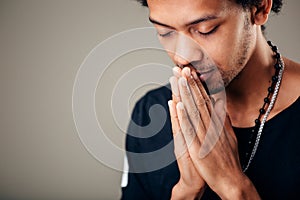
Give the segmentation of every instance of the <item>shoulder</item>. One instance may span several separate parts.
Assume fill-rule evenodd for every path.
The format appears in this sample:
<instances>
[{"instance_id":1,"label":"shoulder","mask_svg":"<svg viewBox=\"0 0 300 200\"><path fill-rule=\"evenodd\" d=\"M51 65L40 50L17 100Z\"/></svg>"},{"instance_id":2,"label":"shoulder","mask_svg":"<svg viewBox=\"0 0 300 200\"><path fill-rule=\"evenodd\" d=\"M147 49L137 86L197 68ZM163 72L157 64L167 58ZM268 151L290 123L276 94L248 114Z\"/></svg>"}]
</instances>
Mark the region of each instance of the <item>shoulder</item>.
<instances>
[{"instance_id":1,"label":"shoulder","mask_svg":"<svg viewBox=\"0 0 300 200\"><path fill-rule=\"evenodd\" d=\"M161 86L161 87L148 91L150 92L147 92L145 96L149 97L147 98L163 99L167 99L169 100L171 96L171 94L170 85L168 84L164 86Z\"/></svg>"},{"instance_id":2,"label":"shoulder","mask_svg":"<svg viewBox=\"0 0 300 200\"><path fill-rule=\"evenodd\" d=\"M167 85L159 87L155 89L149 91L137 101L135 105L131 116L133 120L134 120L137 124L139 120L141 124L148 124L150 121L149 115L148 115L152 107L152 111L156 111L156 115L160 115L161 113L161 109L162 107L164 111L168 110L168 102L171 98L172 93L171 95L170 85L168 83Z\"/></svg>"},{"instance_id":3,"label":"shoulder","mask_svg":"<svg viewBox=\"0 0 300 200\"><path fill-rule=\"evenodd\" d=\"M300 95L300 86L299 88L300 82L300 63L295 62L286 58L284 59L285 65L285 69L283 75L282 84L282 88L286 91L286 95L287 95L292 98L297 99Z\"/></svg>"},{"instance_id":4,"label":"shoulder","mask_svg":"<svg viewBox=\"0 0 300 200\"><path fill-rule=\"evenodd\" d=\"M300 63L298 63L289 59L285 58L284 60L286 68L285 67L285 72L284 72L289 79L290 79L289 83L294 84L299 84L300 82Z\"/></svg>"},{"instance_id":5,"label":"shoulder","mask_svg":"<svg viewBox=\"0 0 300 200\"><path fill-rule=\"evenodd\" d=\"M160 104L163 105L163 104L167 104L167 101L171 99L171 95L170 85L168 84L163 86L162 86L155 89L149 91L138 101L136 105L141 105L141 104L145 106L146 105Z\"/></svg>"},{"instance_id":6,"label":"shoulder","mask_svg":"<svg viewBox=\"0 0 300 200\"><path fill-rule=\"evenodd\" d=\"M285 67L280 88L277 100L277 109L275 108L278 113L291 105L295 102L296 102L300 95L300 86L299 88L300 82L300 64L289 59L285 58L284 59Z\"/></svg>"},{"instance_id":7,"label":"shoulder","mask_svg":"<svg viewBox=\"0 0 300 200\"><path fill-rule=\"evenodd\" d=\"M126 144L126 148L128 151L139 152L151 152L161 148L168 144L172 140L172 136L170 120L168 109L168 101L171 97L171 93L169 85L165 85L156 89L151 90L146 93L136 104L132 113L131 119L128 126L127 133ZM148 165L151 166L151 164Z\"/></svg>"}]
</instances>

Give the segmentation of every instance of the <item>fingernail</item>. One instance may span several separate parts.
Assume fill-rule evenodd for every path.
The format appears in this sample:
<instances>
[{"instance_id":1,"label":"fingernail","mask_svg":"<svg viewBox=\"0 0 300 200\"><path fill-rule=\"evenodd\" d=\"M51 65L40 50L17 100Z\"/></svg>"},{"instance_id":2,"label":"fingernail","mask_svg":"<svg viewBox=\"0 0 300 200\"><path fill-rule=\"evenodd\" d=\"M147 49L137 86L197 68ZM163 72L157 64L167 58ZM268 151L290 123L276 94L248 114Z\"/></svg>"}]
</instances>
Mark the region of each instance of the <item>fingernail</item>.
<instances>
[{"instance_id":1,"label":"fingernail","mask_svg":"<svg viewBox=\"0 0 300 200\"><path fill-rule=\"evenodd\" d=\"M174 76L179 77L181 76L179 69L180 70L178 67L174 67L173 70L173 72Z\"/></svg>"},{"instance_id":2,"label":"fingernail","mask_svg":"<svg viewBox=\"0 0 300 200\"><path fill-rule=\"evenodd\" d=\"M190 68L186 67L183 69L183 73L187 76L185 77L190 77L191 75L191 73Z\"/></svg>"},{"instance_id":3,"label":"fingernail","mask_svg":"<svg viewBox=\"0 0 300 200\"><path fill-rule=\"evenodd\" d=\"M182 102L178 102L176 106L177 109L183 110L184 108L184 106Z\"/></svg>"},{"instance_id":4,"label":"fingernail","mask_svg":"<svg viewBox=\"0 0 300 200\"><path fill-rule=\"evenodd\" d=\"M168 101L168 105L171 109L172 107L173 101L171 100Z\"/></svg>"}]
</instances>

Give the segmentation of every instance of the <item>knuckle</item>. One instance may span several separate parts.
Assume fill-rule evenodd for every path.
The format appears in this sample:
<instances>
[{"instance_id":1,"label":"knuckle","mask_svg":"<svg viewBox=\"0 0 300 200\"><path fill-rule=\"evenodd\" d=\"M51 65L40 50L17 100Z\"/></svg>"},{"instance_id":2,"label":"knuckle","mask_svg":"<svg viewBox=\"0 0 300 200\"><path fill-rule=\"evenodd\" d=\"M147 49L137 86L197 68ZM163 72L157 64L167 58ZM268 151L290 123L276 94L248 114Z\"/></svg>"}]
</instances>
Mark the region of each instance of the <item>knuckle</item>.
<instances>
[{"instance_id":1,"label":"knuckle","mask_svg":"<svg viewBox=\"0 0 300 200\"><path fill-rule=\"evenodd\" d=\"M202 99L197 99L197 104L198 106L202 106L206 105L206 103L205 99L201 98Z\"/></svg>"},{"instance_id":2,"label":"knuckle","mask_svg":"<svg viewBox=\"0 0 300 200\"><path fill-rule=\"evenodd\" d=\"M183 89L183 95L186 96L190 96L190 92L188 87L187 87Z\"/></svg>"},{"instance_id":3,"label":"knuckle","mask_svg":"<svg viewBox=\"0 0 300 200\"><path fill-rule=\"evenodd\" d=\"M188 136L190 138L195 136L194 131L195 130L191 127L187 127L186 129L185 127L185 132L186 136Z\"/></svg>"},{"instance_id":4,"label":"knuckle","mask_svg":"<svg viewBox=\"0 0 300 200\"><path fill-rule=\"evenodd\" d=\"M192 147L189 149L189 151L191 158L196 160L197 159L196 155L198 155L198 148L197 150L194 146L190 146Z\"/></svg>"},{"instance_id":5,"label":"knuckle","mask_svg":"<svg viewBox=\"0 0 300 200\"><path fill-rule=\"evenodd\" d=\"M194 120L198 120L200 116L199 111L197 109L193 109L190 113L190 118Z\"/></svg>"},{"instance_id":6,"label":"knuckle","mask_svg":"<svg viewBox=\"0 0 300 200\"><path fill-rule=\"evenodd\" d=\"M199 132L204 130L204 128L203 124L199 121L198 121L195 126L195 128L194 126L195 132L199 133Z\"/></svg>"}]
</instances>

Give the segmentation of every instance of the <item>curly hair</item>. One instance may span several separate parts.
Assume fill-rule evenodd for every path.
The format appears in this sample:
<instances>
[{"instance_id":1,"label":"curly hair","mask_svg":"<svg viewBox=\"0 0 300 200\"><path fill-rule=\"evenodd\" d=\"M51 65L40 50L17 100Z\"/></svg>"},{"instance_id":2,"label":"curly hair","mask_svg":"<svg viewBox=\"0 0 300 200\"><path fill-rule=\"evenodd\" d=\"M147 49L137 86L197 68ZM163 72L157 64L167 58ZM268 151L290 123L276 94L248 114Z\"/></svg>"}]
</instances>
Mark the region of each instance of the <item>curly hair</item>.
<instances>
[{"instance_id":1,"label":"curly hair","mask_svg":"<svg viewBox=\"0 0 300 200\"><path fill-rule=\"evenodd\" d=\"M241 5L245 8L249 8L253 6L254 6L258 7L260 4L262 0L236 0L236 4L237 3ZM283 0L273 0L272 11L275 13L279 13L281 10L283 4ZM146 7L148 6L147 1L148 0L136 0L141 3L142 6L146 6Z\"/></svg>"}]
</instances>

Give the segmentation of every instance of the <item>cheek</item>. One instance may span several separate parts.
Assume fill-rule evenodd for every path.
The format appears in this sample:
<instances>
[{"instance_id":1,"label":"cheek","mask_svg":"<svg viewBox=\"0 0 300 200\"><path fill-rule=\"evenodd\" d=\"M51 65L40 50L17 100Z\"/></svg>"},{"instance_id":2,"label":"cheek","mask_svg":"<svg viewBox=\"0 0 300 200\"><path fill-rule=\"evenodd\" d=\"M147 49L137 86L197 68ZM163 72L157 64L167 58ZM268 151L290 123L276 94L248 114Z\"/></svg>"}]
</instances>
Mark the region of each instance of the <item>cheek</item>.
<instances>
[{"instance_id":1,"label":"cheek","mask_svg":"<svg viewBox=\"0 0 300 200\"><path fill-rule=\"evenodd\" d=\"M232 58L232 53L230 48L226 47L226 43L219 43L217 47L217 44L213 49L209 51L208 56L209 56L212 61L213 59L214 64L219 70L224 71L228 70L230 62L231 56Z\"/></svg>"},{"instance_id":2,"label":"cheek","mask_svg":"<svg viewBox=\"0 0 300 200\"><path fill-rule=\"evenodd\" d=\"M222 34L217 36L213 43L211 42L206 48L208 56L215 62L215 64L220 70L225 71L229 70L231 66L231 61L235 56L236 52L237 40L237 34L234 32L230 31L226 32L222 31Z\"/></svg>"},{"instance_id":3,"label":"cheek","mask_svg":"<svg viewBox=\"0 0 300 200\"><path fill-rule=\"evenodd\" d=\"M245 27L245 16L240 14L238 19L236 16L226 24L226 29L224 28L221 33L222 34L218 36L217 42L211 52L215 53L216 62L220 63L223 67L229 68L236 67L234 66L230 66L234 63L234 60L238 60L242 55L245 51L244 49L245 43L249 42L250 34L250 29L249 27ZM231 23L234 22L236 23Z\"/></svg>"},{"instance_id":4,"label":"cheek","mask_svg":"<svg viewBox=\"0 0 300 200\"><path fill-rule=\"evenodd\" d=\"M215 49L216 59L215 59L217 66L221 66L219 67L224 71L230 71L236 68L240 68L244 66L247 59L249 53L248 51L247 42L249 38L248 36L241 32L241 33L237 34L233 33L232 34L228 34L220 43L222 44L219 49Z\"/></svg>"}]
</instances>

